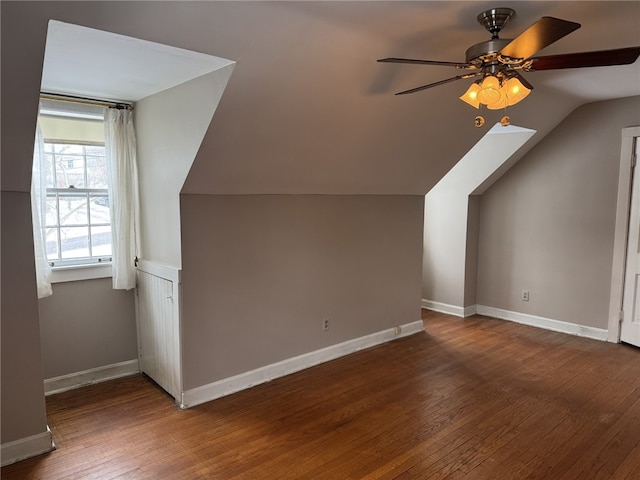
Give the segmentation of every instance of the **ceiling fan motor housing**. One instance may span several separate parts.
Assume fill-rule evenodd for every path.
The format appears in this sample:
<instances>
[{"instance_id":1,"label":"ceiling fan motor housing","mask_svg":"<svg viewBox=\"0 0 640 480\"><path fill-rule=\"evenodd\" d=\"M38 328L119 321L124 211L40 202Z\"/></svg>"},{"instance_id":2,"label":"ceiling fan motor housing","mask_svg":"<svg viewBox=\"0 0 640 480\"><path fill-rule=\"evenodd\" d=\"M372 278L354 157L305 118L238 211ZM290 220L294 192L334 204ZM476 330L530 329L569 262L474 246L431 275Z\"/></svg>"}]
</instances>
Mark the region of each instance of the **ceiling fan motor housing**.
<instances>
[{"instance_id":1,"label":"ceiling fan motor housing","mask_svg":"<svg viewBox=\"0 0 640 480\"><path fill-rule=\"evenodd\" d=\"M480 13L477 18L478 23L492 34L491 40L476 44L466 50L466 62L481 65L488 62L496 61L499 53L511 40L509 39L500 39L498 35L507 22L515 15L515 10L508 8L494 8Z\"/></svg>"},{"instance_id":2,"label":"ceiling fan motor housing","mask_svg":"<svg viewBox=\"0 0 640 480\"><path fill-rule=\"evenodd\" d=\"M476 44L466 50L466 63L476 63L481 64L487 61L491 61L497 58L498 54L505 46L511 42L511 39L504 39L497 38Z\"/></svg>"}]
</instances>

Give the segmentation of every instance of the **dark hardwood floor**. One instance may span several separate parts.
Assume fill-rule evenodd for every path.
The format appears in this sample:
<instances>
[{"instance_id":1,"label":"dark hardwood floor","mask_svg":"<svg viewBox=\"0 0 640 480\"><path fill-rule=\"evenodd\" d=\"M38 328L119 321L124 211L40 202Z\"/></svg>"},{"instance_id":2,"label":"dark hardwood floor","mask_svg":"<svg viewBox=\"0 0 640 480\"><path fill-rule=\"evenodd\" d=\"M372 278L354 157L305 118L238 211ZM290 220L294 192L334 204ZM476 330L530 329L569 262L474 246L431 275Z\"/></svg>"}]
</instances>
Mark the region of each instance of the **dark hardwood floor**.
<instances>
[{"instance_id":1,"label":"dark hardwood floor","mask_svg":"<svg viewBox=\"0 0 640 480\"><path fill-rule=\"evenodd\" d=\"M640 349L596 341L478 316L462 319L425 311L426 332L357 353L185 411L179 410L168 396L143 376L134 376L52 396L47 399L49 420L58 450L2 469L2 479L339 479L548 479L553 480L640 479Z\"/></svg>"}]
</instances>

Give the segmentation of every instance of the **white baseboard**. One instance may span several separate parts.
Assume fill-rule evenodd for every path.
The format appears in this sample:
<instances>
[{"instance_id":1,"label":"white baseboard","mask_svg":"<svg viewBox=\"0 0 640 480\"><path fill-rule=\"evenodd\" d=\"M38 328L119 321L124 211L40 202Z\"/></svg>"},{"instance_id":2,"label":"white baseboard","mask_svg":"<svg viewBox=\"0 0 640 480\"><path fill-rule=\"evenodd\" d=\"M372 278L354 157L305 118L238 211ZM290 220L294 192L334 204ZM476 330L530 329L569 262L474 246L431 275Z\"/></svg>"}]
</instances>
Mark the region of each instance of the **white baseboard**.
<instances>
[{"instance_id":1,"label":"white baseboard","mask_svg":"<svg viewBox=\"0 0 640 480\"><path fill-rule=\"evenodd\" d=\"M188 408L258 385L349 354L402 337L421 332L425 329L422 321L417 321L334 345L312 352L288 359L212 383L182 392L181 408Z\"/></svg>"},{"instance_id":2,"label":"white baseboard","mask_svg":"<svg viewBox=\"0 0 640 480\"><path fill-rule=\"evenodd\" d=\"M50 395L92 384L106 381L139 373L139 361L136 359L83 371L44 380L45 395Z\"/></svg>"},{"instance_id":3,"label":"white baseboard","mask_svg":"<svg viewBox=\"0 0 640 480\"><path fill-rule=\"evenodd\" d=\"M478 306L476 305L472 305L470 306L464 307L464 312L463 310L464 317L469 317L473 315L477 314L477 310Z\"/></svg>"},{"instance_id":4,"label":"white baseboard","mask_svg":"<svg viewBox=\"0 0 640 480\"><path fill-rule=\"evenodd\" d=\"M55 449L50 429L48 426L45 432L2 444L0 448L1 467L29 458L49 452Z\"/></svg>"},{"instance_id":5,"label":"white baseboard","mask_svg":"<svg viewBox=\"0 0 640 480\"><path fill-rule=\"evenodd\" d=\"M510 321L540 328L579 336L603 341L607 341L608 330L546 318L522 313L504 310L497 308L478 305L477 310L478 314Z\"/></svg>"},{"instance_id":6,"label":"white baseboard","mask_svg":"<svg viewBox=\"0 0 640 480\"><path fill-rule=\"evenodd\" d=\"M422 308L460 317L467 317L473 315L477 313L477 306L475 305L464 307L453 305L443 303L425 299L422 299Z\"/></svg>"}]
</instances>

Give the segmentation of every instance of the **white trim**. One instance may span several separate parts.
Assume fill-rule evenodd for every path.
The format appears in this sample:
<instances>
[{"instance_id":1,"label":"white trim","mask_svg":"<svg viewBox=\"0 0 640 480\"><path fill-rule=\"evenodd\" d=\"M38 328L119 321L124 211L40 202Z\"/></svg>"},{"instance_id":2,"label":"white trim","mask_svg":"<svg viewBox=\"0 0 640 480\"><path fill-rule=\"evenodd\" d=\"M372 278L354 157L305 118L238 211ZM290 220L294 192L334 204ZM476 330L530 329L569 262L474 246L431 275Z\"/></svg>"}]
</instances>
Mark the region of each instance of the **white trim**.
<instances>
[{"instance_id":1,"label":"white trim","mask_svg":"<svg viewBox=\"0 0 640 480\"><path fill-rule=\"evenodd\" d=\"M469 317L474 315L477 314L477 310L478 306L476 305L472 305L470 306L464 307L464 317Z\"/></svg>"},{"instance_id":2,"label":"white trim","mask_svg":"<svg viewBox=\"0 0 640 480\"><path fill-rule=\"evenodd\" d=\"M98 383L139 373L139 361L135 359L105 366L56 377L45 379L44 384L45 395L49 395L66 391L82 387L88 385Z\"/></svg>"},{"instance_id":3,"label":"white trim","mask_svg":"<svg viewBox=\"0 0 640 480\"><path fill-rule=\"evenodd\" d=\"M25 459L40 455L51 451L55 449L51 432L47 425L47 430L44 432L3 444L0 447L1 466L9 465Z\"/></svg>"},{"instance_id":4,"label":"white trim","mask_svg":"<svg viewBox=\"0 0 640 480\"><path fill-rule=\"evenodd\" d=\"M473 305L464 307L437 302L432 300L422 299L422 308L460 317L468 317L473 315L477 313L477 305Z\"/></svg>"},{"instance_id":5,"label":"white trim","mask_svg":"<svg viewBox=\"0 0 640 480\"><path fill-rule=\"evenodd\" d=\"M61 283L65 282L89 280L93 279L108 278L112 276L112 268L110 263L104 264L95 264L79 265L55 267L52 268L51 283Z\"/></svg>"},{"instance_id":6,"label":"white trim","mask_svg":"<svg viewBox=\"0 0 640 480\"><path fill-rule=\"evenodd\" d=\"M477 310L478 314L500 319L512 321L518 323L545 329L603 341L607 340L608 330L566 322L533 315L505 310L493 307L478 305Z\"/></svg>"},{"instance_id":7,"label":"white trim","mask_svg":"<svg viewBox=\"0 0 640 480\"><path fill-rule=\"evenodd\" d=\"M182 392L181 408L189 408L269 381L352 353L357 351L417 333L421 332L425 329L421 320L378 332L288 359L212 383Z\"/></svg>"},{"instance_id":8,"label":"white trim","mask_svg":"<svg viewBox=\"0 0 640 480\"><path fill-rule=\"evenodd\" d=\"M181 283L181 268L172 267L151 261L139 258L137 269L155 276L177 283Z\"/></svg>"},{"instance_id":9,"label":"white trim","mask_svg":"<svg viewBox=\"0 0 640 480\"><path fill-rule=\"evenodd\" d=\"M611 283L608 325L608 341L616 343L620 342L620 328L619 313L622 309L622 305L628 231L629 226L630 204L632 180L632 169L631 164L633 151L634 137L640 137L640 127L622 128L622 134L617 201Z\"/></svg>"}]
</instances>

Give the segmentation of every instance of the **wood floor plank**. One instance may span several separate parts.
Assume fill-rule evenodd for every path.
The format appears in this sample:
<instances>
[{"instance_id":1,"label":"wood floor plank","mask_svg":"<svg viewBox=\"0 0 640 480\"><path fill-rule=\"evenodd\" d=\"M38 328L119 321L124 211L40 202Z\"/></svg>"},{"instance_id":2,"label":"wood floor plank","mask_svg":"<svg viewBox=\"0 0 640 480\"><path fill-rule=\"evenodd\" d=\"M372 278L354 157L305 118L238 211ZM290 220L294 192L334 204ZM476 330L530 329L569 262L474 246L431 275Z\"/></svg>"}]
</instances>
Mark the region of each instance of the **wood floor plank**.
<instances>
[{"instance_id":1,"label":"wood floor plank","mask_svg":"<svg viewBox=\"0 0 640 480\"><path fill-rule=\"evenodd\" d=\"M420 479L597 480L601 479L636 480L640 475L640 349L552 332L480 316L462 319L424 310L425 332L384 344L184 411L177 408L170 397L144 376L129 377L47 397L47 411L57 451L2 468L2 479L194 480L199 478L229 480L312 479L316 480L381 479Z\"/></svg>"},{"instance_id":2,"label":"wood floor plank","mask_svg":"<svg viewBox=\"0 0 640 480\"><path fill-rule=\"evenodd\" d=\"M640 440L623 461L616 469L611 476L611 480L637 480L640 476Z\"/></svg>"},{"instance_id":3,"label":"wood floor plank","mask_svg":"<svg viewBox=\"0 0 640 480\"><path fill-rule=\"evenodd\" d=\"M601 435L594 439L590 447L584 450L580 458L560 476L558 480L582 479L587 475L595 479L608 479L635 447L640 436L640 399L637 394L637 389L634 395L629 398L633 403L622 413L616 422L612 425Z\"/></svg>"}]
</instances>

